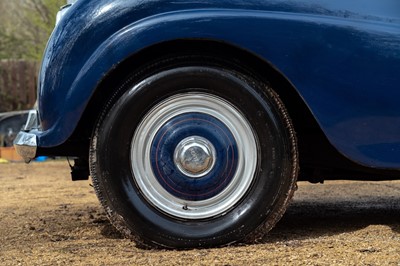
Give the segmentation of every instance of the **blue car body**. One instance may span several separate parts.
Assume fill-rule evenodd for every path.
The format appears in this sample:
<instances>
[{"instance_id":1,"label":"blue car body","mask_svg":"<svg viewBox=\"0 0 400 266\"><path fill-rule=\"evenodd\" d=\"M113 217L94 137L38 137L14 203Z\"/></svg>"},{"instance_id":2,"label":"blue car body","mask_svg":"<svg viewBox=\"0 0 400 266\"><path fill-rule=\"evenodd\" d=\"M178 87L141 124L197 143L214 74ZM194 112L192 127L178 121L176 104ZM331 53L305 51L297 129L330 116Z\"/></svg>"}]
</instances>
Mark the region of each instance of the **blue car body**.
<instances>
[{"instance_id":1,"label":"blue car body","mask_svg":"<svg viewBox=\"0 0 400 266\"><path fill-rule=\"evenodd\" d=\"M324 157L325 151L319 141L327 140L327 144L341 161L366 170L386 170L398 178L400 166L400 2L396 0L336 0L294 0L290 1L270 0L227 1L115 0L79 0L67 9L65 14L58 23L49 41L43 58L38 89L38 129L24 129L35 136L37 151L34 156L45 154L80 156L78 150L86 150L85 140L78 145L80 138L88 140L94 122L105 101L100 95L112 95L112 82L125 67L125 62L144 61L156 53L161 54L164 49L170 51L184 47L209 49L236 51L239 57L254 63L254 67L284 84L277 91L282 97L299 132L299 142L309 139L300 149L300 155L314 153L311 158ZM324 160L329 168L341 167L330 157ZM318 163L306 159L302 161L317 167Z\"/></svg>"}]
</instances>

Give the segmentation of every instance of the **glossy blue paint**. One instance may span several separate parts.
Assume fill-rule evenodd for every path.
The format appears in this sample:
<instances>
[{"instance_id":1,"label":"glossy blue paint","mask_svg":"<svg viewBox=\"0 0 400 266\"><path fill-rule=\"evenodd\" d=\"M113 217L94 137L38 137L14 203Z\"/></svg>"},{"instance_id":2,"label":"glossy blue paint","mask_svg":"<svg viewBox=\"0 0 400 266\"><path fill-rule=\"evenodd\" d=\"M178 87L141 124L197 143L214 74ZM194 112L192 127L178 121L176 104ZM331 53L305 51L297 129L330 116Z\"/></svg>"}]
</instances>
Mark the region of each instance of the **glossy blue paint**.
<instances>
[{"instance_id":1,"label":"glossy blue paint","mask_svg":"<svg viewBox=\"0 0 400 266\"><path fill-rule=\"evenodd\" d=\"M40 76L39 99L39 110L43 132L37 134L39 146L52 147L65 142L73 131L98 83L108 72L127 57L134 54L151 45L178 39L206 39L223 42L251 52L268 62L291 82L310 109L329 140L340 152L352 160L364 165L379 168L400 169L400 88L400 2L396 0L366 1L351 0L331 1L325 0L263 1L173 1L85 0L77 2L68 12L53 33L45 53Z\"/></svg>"},{"instance_id":2,"label":"glossy blue paint","mask_svg":"<svg viewBox=\"0 0 400 266\"><path fill-rule=\"evenodd\" d=\"M177 197L182 199L194 201L209 199L223 191L229 184L236 172L238 157L237 144L232 134L226 126L220 121L209 115L198 113L186 113L175 117L162 126L155 136L150 152L151 162L153 172L159 182L168 192ZM216 156L215 164L210 172L200 178L193 178L182 173L176 166L173 159L174 150L180 142L186 138L196 136L205 138L212 143L216 151Z\"/></svg>"}]
</instances>

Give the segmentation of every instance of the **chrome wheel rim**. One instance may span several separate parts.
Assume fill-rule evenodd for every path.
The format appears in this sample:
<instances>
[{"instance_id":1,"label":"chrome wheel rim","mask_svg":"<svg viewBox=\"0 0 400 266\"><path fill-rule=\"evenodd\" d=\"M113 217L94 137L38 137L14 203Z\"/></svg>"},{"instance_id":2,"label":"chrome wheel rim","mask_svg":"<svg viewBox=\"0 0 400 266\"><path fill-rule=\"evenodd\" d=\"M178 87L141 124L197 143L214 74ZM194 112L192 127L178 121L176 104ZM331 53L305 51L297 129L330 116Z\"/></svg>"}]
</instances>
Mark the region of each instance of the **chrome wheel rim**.
<instances>
[{"instance_id":1,"label":"chrome wheel rim","mask_svg":"<svg viewBox=\"0 0 400 266\"><path fill-rule=\"evenodd\" d=\"M257 161L257 142L252 129L246 118L231 104L222 98L204 93L187 93L173 96L161 102L149 111L135 131L131 146L131 168L134 180L148 203L169 216L185 219L203 219L215 217L225 214L242 199L251 186L254 177Z\"/></svg>"}]
</instances>

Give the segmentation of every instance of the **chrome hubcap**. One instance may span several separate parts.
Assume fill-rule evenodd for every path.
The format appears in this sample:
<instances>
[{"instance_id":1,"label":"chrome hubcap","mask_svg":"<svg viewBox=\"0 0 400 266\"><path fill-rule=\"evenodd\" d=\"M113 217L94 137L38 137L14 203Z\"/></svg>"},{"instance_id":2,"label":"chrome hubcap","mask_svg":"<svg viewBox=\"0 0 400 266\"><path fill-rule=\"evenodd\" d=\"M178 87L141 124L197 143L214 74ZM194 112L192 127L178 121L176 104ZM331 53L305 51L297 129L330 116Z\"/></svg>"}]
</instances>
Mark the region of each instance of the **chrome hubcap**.
<instances>
[{"instance_id":1,"label":"chrome hubcap","mask_svg":"<svg viewBox=\"0 0 400 266\"><path fill-rule=\"evenodd\" d=\"M151 109L144 118L136 130L131 145L131 168L134 180L149 203L168 215L190 220L211 218L224 214L242 199L250 187L253 180L257 162L257 142L251 127L246 118L232 105L223 99L213 95L202 93L188 93L176 95L166 99Z\"/></svg>"},{"instance_id":2,"label":"chrome hubcap","mask_svg":"<svg viewBox=\"0 0 400 266\"><path fill-rule=\"evenodd\" d=\"M184 174L190 177L195 179L200 178L208 174L212 169L214 165L216 152L214 146L206 139L202 137L198 136L193 136L182 140L177 146L174 153L174 160L175 164L180 171Z\"/></svg>"}]
</instances>

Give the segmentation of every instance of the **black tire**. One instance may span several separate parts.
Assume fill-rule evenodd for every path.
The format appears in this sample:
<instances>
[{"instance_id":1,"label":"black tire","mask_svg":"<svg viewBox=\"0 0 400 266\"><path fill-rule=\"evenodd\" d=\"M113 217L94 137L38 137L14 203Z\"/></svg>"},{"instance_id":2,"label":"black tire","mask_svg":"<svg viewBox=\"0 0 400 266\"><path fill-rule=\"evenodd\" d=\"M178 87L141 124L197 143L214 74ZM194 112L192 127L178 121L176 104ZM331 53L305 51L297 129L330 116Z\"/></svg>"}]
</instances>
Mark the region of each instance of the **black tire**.
<instances>
[{"instance_id":1,"label":"black tire","mask_svg":"<svg viewBox=\"0 0 400 266\"><path fill-rule=\"evenodd\" d=\"M100 118L92 137L90 156L91 175L96 192L112 224L126 236L134 239L142 246L170 248L190 248L220 246L238 242L255 242L273 227L283 214L295 190L298 167L298 159L295 134L286 110L276 94L260 81L235 71L213 66L190 66L164 68L133 84L127 83L121 89L126 91Z\"/></svg>"}]
</instances>

